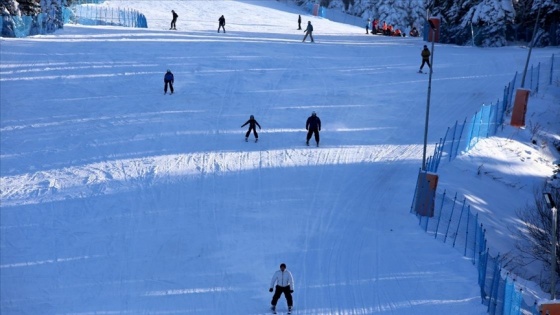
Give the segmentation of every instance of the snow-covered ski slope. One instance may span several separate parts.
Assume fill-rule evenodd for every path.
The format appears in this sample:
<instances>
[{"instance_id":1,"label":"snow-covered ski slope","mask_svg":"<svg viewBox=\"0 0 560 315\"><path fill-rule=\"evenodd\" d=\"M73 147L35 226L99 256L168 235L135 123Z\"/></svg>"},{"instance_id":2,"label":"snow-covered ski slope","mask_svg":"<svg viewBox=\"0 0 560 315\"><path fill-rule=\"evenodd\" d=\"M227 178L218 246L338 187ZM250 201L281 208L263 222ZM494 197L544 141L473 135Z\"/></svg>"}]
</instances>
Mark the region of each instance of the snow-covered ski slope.
<instances>
[{"instance_id":1,"label":"snow-covered ski slope","mask_svg":"<svg viewBox=\"0 0 560 315\"><path fill-rule=\"evenodd\" d=\"M278 1L108 1L102 5L135 8L146 15L150 29L68 26L52 35L18 39L2 39L0 50L1 143L0 314L269 314L269 280L282 261L295 276L295 314L485 314L486 307L481 305L475 267L455 250L426 235L409 212L417 171L421 163L428 76L419 74L421 39L366 36L363 29L310 16L297 8ZM524 64L527 50L515 47L492 49L436 45L429 141L434 144L451 124L473 114L484 103L500 99L503 87ZM305 146L305 121L313 110L322 120L321 147ZM259 143L244 141L245 128L239 128L252 113L261 125ZM315 44L302 43L303 33L297 30L297 14L314 25ZM167 68L174 72L176 94L163 96L163 76ZM179 14L176 31L168 31L172 8ZM534 50L533 60L549 59L551 50ZM227 34L217 33L217 20L224 14ZM283 297L277 310L287 311Z\"/></svg>"}]
</instances>

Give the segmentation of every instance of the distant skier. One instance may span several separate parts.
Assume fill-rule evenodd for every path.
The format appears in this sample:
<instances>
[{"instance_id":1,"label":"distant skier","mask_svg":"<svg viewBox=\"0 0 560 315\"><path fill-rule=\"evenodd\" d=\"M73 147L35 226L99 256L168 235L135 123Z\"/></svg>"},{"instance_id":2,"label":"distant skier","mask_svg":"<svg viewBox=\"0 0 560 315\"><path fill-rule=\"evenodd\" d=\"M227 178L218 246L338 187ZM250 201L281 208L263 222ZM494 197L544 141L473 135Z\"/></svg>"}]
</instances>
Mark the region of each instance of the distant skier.
<instances>
[{"instance_id":1,"label":"distant skier","mask_svg":"<svg viewBox=\"0 0 560 315\"><path fill-rule=\"evenodd\" d=\"M422 58L422 62L420 68L418 72L421 73L423 73L422 69L426 63L431 70L430 57L431 54L426 44L424 47L421 53Z\"/></svg>"},{"instance_id":2,"label":"distant skier","mask_svg":"<svg viewBox=\"0 0 560 315\"><path fill-rule=\"evenodd\" d=\"M224 33L226 32L225 29L225 18L223 15L219 18L219 22L218 33L220 32L220 28L222 28Z\"/></svg>"},{"instance_id":3,"label":"distant skier","mask_svg":"<svg viewBox=\"0 0 560 315\"><path fill-rule=\"evenodd\" d=\"M369 28L371 21L369 18L368 19L365 26L366 30L366 34L369 34ZM373 33L373 28L372 31Z\"/></svg>"},{"instance_id":4,"label":"distant skier","mask_svg":"<svg viewBox=\"0 0 560 315\"><path fill-rule=\"evenodd\" d=\"M276 314L276 305L283 292L286 299L288 306L288 314L290 314L293 306L293 301L292 294L294 291L294 281L291 272L286 269L286 264L282 263L280 266L280 270L276 271L273 276L271 282L269 292L273 292L273 287L275 287L275 291L271 303L271 310Z\"/></svg>"},{"instance_id":5,"label":"distant skier","mask_svg":"<svg viewBox=\"0 0 560 315\"><path fill-rule=\"evenodd\" d=\"M255 137L255 142L259 141L258 140L258 134L256 130L256 126L258 126L260 130L261 128L261 127L259 123L255 120L253 115L250 115L250 119L245 123L240 127L242 127L247 126L245 125L249 124L249 128L245 135L245 141L248 141L248 138L252 130Z\"/></svg>"},{"instance_id":6,"label":"distant skier","mask_svg":"<svg viewBox=\"0 0 560 315\"><path fill-rule=\"evenodd\" d=\"M170 11L172 12L172 18L170 30L176 30L176 23L178 16L174 10Z\"/></svg>"},{"instance_id":7,"label":"distant skier","mask_svg":"<svg viewBox=\"0 0 560 315\"><path fill-rule=\"evenodd\" d=\"M305 35L302 41L303 42L305 42L306 39L309 34L312 43L313 41L314 43L313 35L312 37L313 27L310 21L308 21L308 24L306 30L304 31L305 33Z\"/></svg>"},{"instance_id":8,"label":"distant skier","mask_svg":"<svg viewBox=\"0 0 560 315\"><path fill-rule=\"evenodd\" d=\"M164 94L167 94L168 87L169 85L170 90L170 94L173 94L174 92L173 84L174 82L174 76L172 72L168 69L165 75L164 76Z\"/></svg>"},{"instance_id":9,"label":"distant skier","mask_svg":"<svg viewBox=\"0 0 560 315\"><path fill-rule=\"evenodd\" d=\"M298 30L302 30L301 25L301 15L299 15L298 18Z\"/></svg>"},{"instance_id":10,"label":"distant skier","mask_svg":"<svg viewBox=\"0 0 560 315\"><path fill-rule=\"evenodd\" d=\"M321 121L319 117L317 116L315 111L313 111L311 116L307 118L306 126L306 130L308 130L307 136L306 139L306 145L309 146L309 141L311 138L313 134L314 134L316 142L317 148L319 145L320 136L319 138L319 132L321 129Z\"/></svg>"}]
</instances>

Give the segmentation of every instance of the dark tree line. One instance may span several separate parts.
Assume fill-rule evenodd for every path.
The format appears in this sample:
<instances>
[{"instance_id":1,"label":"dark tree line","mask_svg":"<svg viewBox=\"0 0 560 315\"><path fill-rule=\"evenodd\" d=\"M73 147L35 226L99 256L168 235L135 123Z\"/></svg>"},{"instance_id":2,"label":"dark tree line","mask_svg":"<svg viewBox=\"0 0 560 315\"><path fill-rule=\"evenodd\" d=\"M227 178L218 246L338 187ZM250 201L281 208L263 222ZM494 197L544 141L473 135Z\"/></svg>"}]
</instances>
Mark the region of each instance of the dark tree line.
<instances>
[{"instance_id":1,"label":"dark tree line","mask_svg":"<svg viewBox=\"0 0 560 315\"><path fill-rule=\"evenodd\" d=\"M0 0L0 11L2 15L2 26L1 35L7 37L16 37L16 28L21 27L21 17L30 17L32 22L29 35L42 34L40 33L52 32L63 27L64 22L63 7L67 5L66 0Z\"/></svg>"},{"instance_id":2,"label":"dark tree line","mask_svg":"<svg viewBox=\"0 0 560 315\"><path fill-rule=\"evenodd\" d=\"M402 29L410 28L414 26L421 30L425 25L428 10L431 17L437 17L441 19L440 42L462 45L493 46L503 46L513 42L530 43L538 13L540 8L536 46L560 45L560 0L321 0L319 4L330 9L339 9L349 14L367 18L378 19ZM297 4L304 5L311 3L316 3L315 0L294 0Z\"/></svg>"}]
</instances>

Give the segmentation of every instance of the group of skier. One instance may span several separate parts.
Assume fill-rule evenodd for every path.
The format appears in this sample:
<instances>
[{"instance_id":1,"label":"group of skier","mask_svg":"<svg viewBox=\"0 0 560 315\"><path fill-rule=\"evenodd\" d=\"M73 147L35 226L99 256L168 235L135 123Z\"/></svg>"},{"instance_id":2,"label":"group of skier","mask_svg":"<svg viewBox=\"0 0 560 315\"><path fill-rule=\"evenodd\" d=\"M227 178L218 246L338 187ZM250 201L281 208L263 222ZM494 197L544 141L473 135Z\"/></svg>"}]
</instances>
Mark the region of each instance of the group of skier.
<instances>
[{"instance_id":1,"label":"group of skier","mask_svg":"<svg viewBox=\"0 0 560 315\"><path fill-rule=\"evenodd\" d=\"M315 111L313 111L310 117L307 118L306 125L307 134L306 139L306 145L309 146L309 141L313 135L315 139L317 147L319 146L320 137L319 132L321 129L321 119L317 116ZM247 142L249 137L252 131L255 138L255 142L258 142L258 138L259 136L256 129L257 125L259 129L262 129L260 125L254 117L254 115L250 115L250 117L241 127L248 125L250 125L245 135L245 141Z\"/></svg>"},{"instance_id":2,"label":"group of skier","mask_svg":"<svg viewBox=\"0 0 560 315\"><path fill-rule=\"evenodd\" d=\"M178 16L178 14L173 10L171 10L172 14L172 18L170 28L170 30L177 30L176 28L176 24ZM220 32L220 28L222 29L224 33L226 32L225 29L225 18L223 14L218 20L218 25L219 23L218 29L218 33Z\"/></svg>"},{"instance_id":3,"label":"group of skier","mask_svg":"<svg viewBox=\"0 0 560 315\"><path fill-rule=\"evenodd\" d=\"M303 38L302 42L306 42L305 41L308 35L312 41L310 42L314 42L313 35L312 37L313 27L310 20L308 23L307 27L304 32L305 34L304 38ZM226 33L225 29L225 25L226 23L224 15L220 15L222 16L218 19L218 34L220 31L221 28L225 34ZM172 14L172 18L171 23L170 30L177 30L176 28L176 24L178 16L178 14L173 10L171 10ZM298 30L301 30L301 15L299 15L298 18Z\"/></svg>"},{"instance_id":4,"label":"group of skier","mask_svg":"<svg viewBox=\"0 0 560 315\"><path fill-rule=\"evenodd\" d=\"M309 146L309 141L313 135L317 146L319 146L320 137L319 132L321 129L321 121L314 111L313 112L306 122L306 128L307 132L306 141L306 145ZM248 125L250 126L245 135L245 140L247 141L252 131L256 142L258 141L258 134L256 129L257 125L261 129L260 125L251 114L249 120L242 125L241 127ZM168 86L170 90L170 94L174 94L173 82L174 84L174 74L168 69L164 76L164 94L167 94ZM422 61L420 68L418 72L423 73L422 69L426 63L431 70L431 65L429 59L431 54L427 46L425 44L421 53ZM308 23L306 30L304 31L305 35L302 42L304 43L308 35L312 43L315 41L312 35L313 27L310 20ZM225 17L222 15L219 20L218 34L221 28L225 34ZM173 16L170 29L176 30L175 24L178 16L173 9L172 12ZM301 30L301 14L298 17L298 29Z\"/></svg>"}]
</instances>

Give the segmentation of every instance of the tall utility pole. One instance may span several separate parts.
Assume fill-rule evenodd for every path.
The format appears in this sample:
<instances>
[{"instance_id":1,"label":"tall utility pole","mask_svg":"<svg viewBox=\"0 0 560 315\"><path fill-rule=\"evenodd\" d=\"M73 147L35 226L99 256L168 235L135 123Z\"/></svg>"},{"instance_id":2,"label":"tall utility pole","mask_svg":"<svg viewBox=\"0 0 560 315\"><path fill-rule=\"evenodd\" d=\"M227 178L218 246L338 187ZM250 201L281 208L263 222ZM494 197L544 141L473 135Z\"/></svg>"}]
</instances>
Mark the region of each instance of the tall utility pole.
<instances>
[{"instance_id":1,"label":"tall utility pole","mask_svg":"<svg viewBox=\"0 0 560 315\"><path fill-rule=\"evenodd\" d=\"M532 50L533 47L536 39L536 35L540 16L541 8L539 8L536 21L535 24L533 34L531 41L527 58L522 78L521 83L521 88L524 88L525 80L526 75L530 58Z\"/></svg>"},{"instance_id":2,"label":"tall utility pole","mask_svg":"<svg viewBox=\"0 0 560 315\"><path fill-rule=\"evenodd\" d=\"M551 300L555 300L556 296L556 268L557 254L556 250L557 244L557 211L556 206L552 197L550 193L543 193L547 205L551 211L552 220L551 235L552 242L551 247L551 281L550 288Z\"/></svg>"},{"instance_id":3,"label":"tall utility pole","mask_svg":"<svg viewBox=\"0 0 560 315\"><path fill-rule=\"evenodd\" d=\"M423 152L422 167L422 171L426 171L426 162L427 140L428 136L429 114L430 105L431 89L432 76L433 70L434 46L435 40L436 30L435 26L432 21L428 18L428 20L431 29L432 35L431 39L432 39L430 62L429 82L427 94L427 100L426 111L425 122L424 139ZM428 16L429 18L429 10L428 12Z\"/></svg>"}]
</instances>

